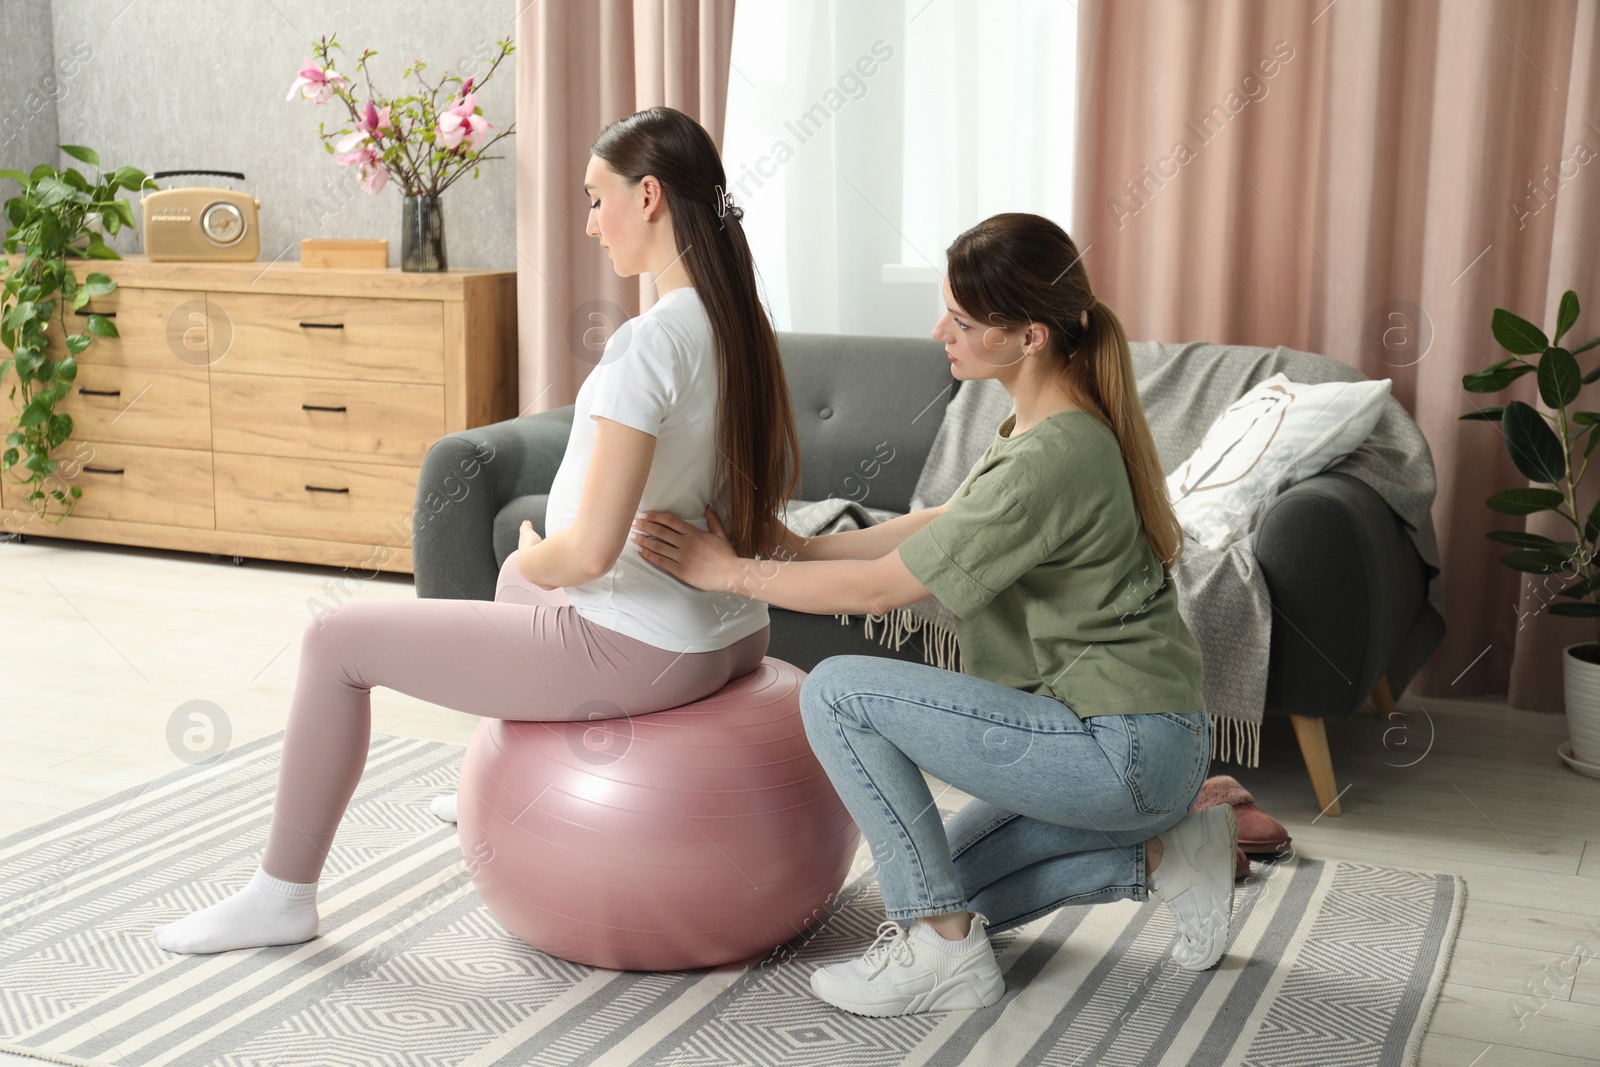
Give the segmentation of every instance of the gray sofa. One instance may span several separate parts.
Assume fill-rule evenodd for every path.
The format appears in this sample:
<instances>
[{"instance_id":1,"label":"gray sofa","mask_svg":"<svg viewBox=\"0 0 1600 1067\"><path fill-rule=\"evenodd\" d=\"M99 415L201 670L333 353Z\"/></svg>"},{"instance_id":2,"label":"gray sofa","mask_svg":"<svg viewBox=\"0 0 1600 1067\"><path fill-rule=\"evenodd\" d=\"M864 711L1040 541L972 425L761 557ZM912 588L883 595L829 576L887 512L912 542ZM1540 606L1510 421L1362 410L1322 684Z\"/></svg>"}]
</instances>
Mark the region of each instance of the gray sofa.
<instances>
[{"instance_id":1,"label":"gray sofa","mask_svg":"<svg viewBox=\"0 0 1600 1067\"><path fill-rule=\"evenodd\" d=\"M1395 711L1382 670L1427 596L1424 566L1399 517L1369 484L1330 470L1302 481L1276 497L1259 525L1254 548L1274 606L1265 710L1292 716L1320 804L1330 816L1338 813L1324 723L1351 717L1372 697L1378 712ZM905 512L945 409L962 383L952 378L940 344L931 340L780 333L780 341L802 448L802 500L847 497L875 509ZM567 407L446 435L429 448L421 469L413 533L415 583L418 597L493 599L500 564L516 548L518 526L526 518L543 534L547 493L563 456L574 408ZM846 627L837 618L772 608L770 655L808 671L828 655L875 654L923 662L920 636L896 650L863 636L859 616ZM1168 473L1186 457L1162 456Z\"/></svg>"}]
</instances>

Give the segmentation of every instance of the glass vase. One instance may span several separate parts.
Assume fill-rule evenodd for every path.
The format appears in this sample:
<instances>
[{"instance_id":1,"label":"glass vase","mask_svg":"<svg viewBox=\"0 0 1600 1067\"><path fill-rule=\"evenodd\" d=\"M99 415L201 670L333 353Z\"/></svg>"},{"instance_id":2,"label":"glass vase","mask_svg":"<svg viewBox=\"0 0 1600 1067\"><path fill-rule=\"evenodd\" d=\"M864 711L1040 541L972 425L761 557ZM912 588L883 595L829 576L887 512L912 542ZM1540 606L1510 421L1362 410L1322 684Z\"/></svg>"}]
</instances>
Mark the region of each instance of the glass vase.
<instances>
[{"instance_id":1,"label":"glass vase","mask_svg":"<svg viewBox=\"0 0 1600 1067\"><path fill-rule=\"evenodd\" d=\"M403 209L401 268L405 271L443 271L447 269L446 245L441 206L436 195L414 194L404 196Z\"/></svg>"}]
</instances>

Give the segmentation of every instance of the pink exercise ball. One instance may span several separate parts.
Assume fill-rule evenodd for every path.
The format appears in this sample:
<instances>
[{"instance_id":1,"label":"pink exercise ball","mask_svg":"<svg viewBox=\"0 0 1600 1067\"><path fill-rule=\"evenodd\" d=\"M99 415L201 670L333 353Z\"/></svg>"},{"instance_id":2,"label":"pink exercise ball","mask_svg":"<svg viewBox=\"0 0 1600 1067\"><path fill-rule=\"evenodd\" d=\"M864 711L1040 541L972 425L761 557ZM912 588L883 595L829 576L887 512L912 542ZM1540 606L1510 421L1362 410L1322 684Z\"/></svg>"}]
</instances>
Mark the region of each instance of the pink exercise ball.
<instances>
[{"instance_id":1,"label":"pink exercise ball","mask_svg":"<svg viewBox=\"0 0 1600 1067\"><path fill-rule=\"evenodd\" d=\"M809 746L800 716L799 691L806 672L768 656L758 667L704 699L667 710L629 717L567 722L480 721L465 755L458 795L458 830L473 881L488 908L507 929L534 948L571 961L608 969L656 971L705 968L757 956L798 936L815 923L843 884L857 849L860 834Z\"/></svg>"}]
</instances>

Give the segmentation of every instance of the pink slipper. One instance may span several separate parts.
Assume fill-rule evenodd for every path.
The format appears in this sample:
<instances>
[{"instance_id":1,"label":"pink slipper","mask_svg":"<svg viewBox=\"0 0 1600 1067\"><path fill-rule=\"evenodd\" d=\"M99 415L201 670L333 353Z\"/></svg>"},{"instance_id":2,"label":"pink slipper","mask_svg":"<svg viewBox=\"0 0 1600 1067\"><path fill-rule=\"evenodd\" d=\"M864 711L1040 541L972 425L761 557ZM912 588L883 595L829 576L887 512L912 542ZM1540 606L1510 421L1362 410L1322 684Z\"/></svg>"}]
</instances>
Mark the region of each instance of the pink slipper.
<instances>
[{"instance_id":1,"label":"pink slipper","mask_svg":"<svg viewBox=\"0 0 1600 1067\"><path fill-rule=\"evenodd\" d=\"M1206 779L1191 812L1227 802L1234 807L1239 829L1239 850L1242 858L1244 854L1282 854L1291 841L1290 835L1282 824L1256 806L1252 794L1231 776L1221 775ZM1242 866L1247 874L1248 860Z\"/></svg>"}]
</instances>

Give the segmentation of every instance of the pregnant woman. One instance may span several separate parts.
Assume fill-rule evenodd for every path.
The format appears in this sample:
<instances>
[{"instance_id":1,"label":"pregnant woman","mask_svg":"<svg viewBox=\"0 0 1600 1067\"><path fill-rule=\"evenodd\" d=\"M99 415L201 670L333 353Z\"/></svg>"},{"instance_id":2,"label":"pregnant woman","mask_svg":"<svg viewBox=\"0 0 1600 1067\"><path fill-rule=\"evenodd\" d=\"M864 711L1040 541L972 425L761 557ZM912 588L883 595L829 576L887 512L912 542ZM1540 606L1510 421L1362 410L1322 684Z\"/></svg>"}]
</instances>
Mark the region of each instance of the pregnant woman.
<instances>
[{"instance_id":1,"label":"pregnant woman","mask_svg":"<svg viewBox=\"0 0 1600 1067\"><path fill-rule=\"evenodd\" d=\"M370 689L379 684L467 714L542 721L616 717L657 711L698 700L758 666L769 644L767 605L735 595L694 590L647 563L628 542L629 526L642 507L697 514L714 499L730 518L729 542L747 555L775 550L778 509L798 480L798 443L776 337L758 298L753 263L714 143L702 127L676 109L652 108L609 125L594 143L583 186L589 208L587 226L623 277L649 271L660 298L649 310L619 327L578 393L571 437L550 491L545 539L524 522L519 547L502 566L495 601L424 599L347 602L307 626L285 734L273 816L262 863L241 892L153 932L158 945L173 952L198 953L303 942L317 934L316 890L337 827L362 775L370 737Z\"/></svg>"},{"instance_id":2,"label":"pregnant woman","mask_svg":"<svg viewBox=\"0 0 1600 1067\"><path fill-rule=\"evenodd\" d=\"M946 503L865 529L809 539L788 534L779 559L747 560L708 512L709 532L665 510L643 516L634 535L646 560L700 589L734 591L771 605L814 613L883 613L935 596L956 616L966 673L869 655L830 656L809 673L799 696L811 744L873 851L888 920L863 957L814 971L811 989L824 1000L859 1015L884 1016L991 1005L1005 984L985 931L1015 927L1061 906L1154 896L1176 917L1175 963L1195 971L1215 965L1225 949L1231 911L1236 824L1230 804L1188 815L1209 767L1211 743L1198 645L1180 616L1170 569L1182 545L1119 319L1093 296L1075 244L1056 224L1036 215L1002 213L959 236L948 250L943 313L934 330L958 379L999 378L1014 405L987 450ZM922 770L976 798L943 824Z\"/></svg>"}]
</instances>

